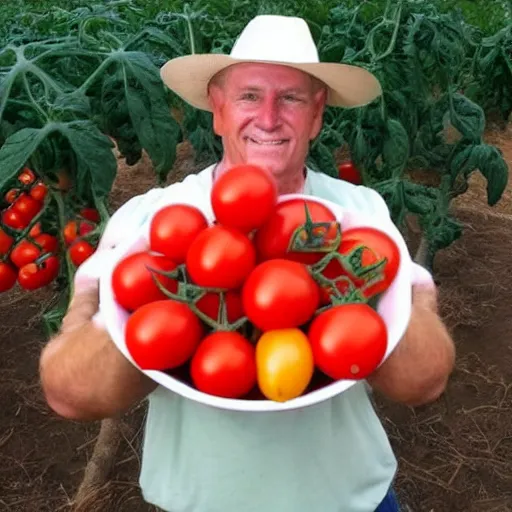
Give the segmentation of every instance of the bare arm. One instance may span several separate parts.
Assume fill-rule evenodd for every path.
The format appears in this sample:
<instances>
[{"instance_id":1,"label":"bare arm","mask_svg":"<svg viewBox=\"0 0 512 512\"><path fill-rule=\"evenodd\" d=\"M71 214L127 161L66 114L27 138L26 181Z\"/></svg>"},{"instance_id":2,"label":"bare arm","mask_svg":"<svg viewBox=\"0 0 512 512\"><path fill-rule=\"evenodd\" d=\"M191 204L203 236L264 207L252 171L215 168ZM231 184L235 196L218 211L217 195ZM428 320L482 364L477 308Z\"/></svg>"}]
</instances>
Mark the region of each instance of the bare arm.
<instances>
[{"instance_id":1,"label":"bare arm","mask_svg":"<svg viewBox=\"0 0 512 512\"><path fill-rule=\"evenodd\" d=\"M125 412L155 389L157 385L130 363L116 347L105 330L95 325L91 319L98 309L98 286L80 292L73 298L59 334L51 340L43 350L40 360L40 374L43 391L50 407L59 415L73 420L98 420L119 415Z\"/></svg>"},{"instance_id":2,"label":"bare arm","mask_svg":"<svg viewBox=\"0 0 512 512\"><path fill-rule=\"evenodd\" d=\"M455 351L454 344L448 331L438 314L436 288L416 284L413 288L413 302L410 323L404 336L394 351L382 366L368 378L369 384L376 390L392 400L411 406L419 406L436 400L444 391L450 374L453 369L455 360Z\"/></svg>"}]
</instances>

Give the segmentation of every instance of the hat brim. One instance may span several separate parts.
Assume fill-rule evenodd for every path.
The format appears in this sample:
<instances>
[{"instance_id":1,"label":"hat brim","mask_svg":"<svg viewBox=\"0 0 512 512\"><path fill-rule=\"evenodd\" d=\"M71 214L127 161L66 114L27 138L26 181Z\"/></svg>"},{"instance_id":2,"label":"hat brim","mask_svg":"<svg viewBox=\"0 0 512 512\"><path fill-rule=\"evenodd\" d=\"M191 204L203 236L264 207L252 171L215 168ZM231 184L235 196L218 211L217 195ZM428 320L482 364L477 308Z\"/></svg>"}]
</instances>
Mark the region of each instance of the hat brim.
<instances>
[{"instance_id":1,"label":"hat brim","mask_svg":"<svg viewBox=\"0 0 512 512\"><path fill-rule=\"evenodd\" d=\"M381 84L373 74L361 67L346 64L332 63L296 63L262 60L242 60L219 54L193 54L172 59L162 66L161 75L163 82L180 97L193 106L203 110L210 111L207 92L208 83L215 74L232 65L243 62L250 62L289 66L303 71L310 74L325 83L328 88L327 105L338 107L352 108L366 105L382 94Z\"/></svg>"}]
</instances>

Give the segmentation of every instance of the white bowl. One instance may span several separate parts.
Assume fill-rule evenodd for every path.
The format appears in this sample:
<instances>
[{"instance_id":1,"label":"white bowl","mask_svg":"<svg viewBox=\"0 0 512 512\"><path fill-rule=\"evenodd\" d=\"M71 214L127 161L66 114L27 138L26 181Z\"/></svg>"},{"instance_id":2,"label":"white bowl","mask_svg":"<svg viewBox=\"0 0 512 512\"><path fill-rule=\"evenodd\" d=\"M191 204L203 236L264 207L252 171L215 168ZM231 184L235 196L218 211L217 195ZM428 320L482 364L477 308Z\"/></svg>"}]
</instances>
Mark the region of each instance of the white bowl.
<instances>
[{"instance_id":1,"label":"white bowl","mask_svg":"<svg viewBox=\"0 0 512 512\"><path fill-rule=\"evenodd\" d=\"M377 308L386 325L388 333L388 346L381 365L395 348L406 331L411 311L411 288L412 262L409 251L401 234L390 220L345 210L332 202L308 195L308 199L316 201L331 209L342 226L342 230L354 227L369 226L382 230L392 237L399 248L401 255L400 265L394 281L385 293L381 295ZM231 410L258 412L280 411L306 407L326 400L342 393L359 381L353 380L339 380L291 400L284 402L275 402L270 400L230 399L214 396L204 393L177 379L161 371L139 369L147 376L165 388L186 398L214 407ZM126 358L138 367L126 348L124 332L129 313L119 306L114 299L111 284L111 276L116 263L121 259L135 252L147 249L147 225L146 231L142 230L133 238L119 245L108 260L104 260L100 284L100 309L103 321L113 341ZM281 202L295 197L302 198L306 197L297 193L279 197ZM207 212L203 212L209 217L209 221L214 221Z\"/></svg>"}]
</instances>

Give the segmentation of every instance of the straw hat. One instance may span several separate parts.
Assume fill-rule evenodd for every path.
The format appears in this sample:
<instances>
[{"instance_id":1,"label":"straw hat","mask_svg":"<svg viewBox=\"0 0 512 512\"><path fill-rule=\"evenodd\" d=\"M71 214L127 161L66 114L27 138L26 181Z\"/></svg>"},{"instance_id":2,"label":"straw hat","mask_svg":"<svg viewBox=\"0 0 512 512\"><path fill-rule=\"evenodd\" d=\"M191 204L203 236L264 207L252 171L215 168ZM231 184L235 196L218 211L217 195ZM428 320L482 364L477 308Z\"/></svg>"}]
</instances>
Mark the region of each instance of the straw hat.
<instances>
[{"instance_id":1,"label":"straw hat","mask_svg":"<svg viewBox=\"0 0 512 512\"><path fill-rule=\"evenodd\" d=\"M356 107L368 104L381 94L382 90L380 84L374 75L360 67L344 64L320 62L317 49L308 26L302 18L276 15L259 15L252 19L246 26L234 44L230 55L218 54L195 54L174 58L161 67L161 76L165 84L188 103L202 110L210 110L207 98L208 83L214 75L231 65L243 62L254 62L285 65L301 70L319 79L328 86L327 105L339 107Z\"/></svg>"}]
</instances>

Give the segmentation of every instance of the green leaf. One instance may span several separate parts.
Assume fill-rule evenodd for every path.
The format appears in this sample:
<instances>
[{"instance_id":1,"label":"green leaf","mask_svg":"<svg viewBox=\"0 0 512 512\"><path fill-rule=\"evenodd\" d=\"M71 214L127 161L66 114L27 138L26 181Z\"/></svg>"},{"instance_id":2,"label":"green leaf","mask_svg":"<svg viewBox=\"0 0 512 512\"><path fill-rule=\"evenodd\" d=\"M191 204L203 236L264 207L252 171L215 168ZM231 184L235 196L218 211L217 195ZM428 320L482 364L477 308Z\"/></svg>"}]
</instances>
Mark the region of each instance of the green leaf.
<instances>
[{"instance_id":1,"label":"green leaf","mask_svg":"<svg viewBox=\"0 0 512 512\"><path fill-rule=\"evenodd\" d=\"M332 177L337 178L338 176L338 172L336 164L333 153L327 146L320 141L317 141L312 147L310 154L310 161L313 167L320 172L324 173Z\"/></svg>"},{"instance_id":2,"label":"green leaf","mask_svg":"<svg viewBox=\"0 0 512 512\"><path fill-rule=\"evenodd\" d=\"M481 144L478 154L478 168L487 181L487 199L490 206L494 205L500 200L507 185L509 177L509 170L501 152L497 147L485 144Z\"/></svg>"},{"instance_id":3,"label":"green leaf","mask_svg":"<svg viewBox=\"0 0 512 512\"><path fill-rule=\"evenodd\" d=\"M382 156L385 164L391 172L391 174L397 176L401 174L407 164L409 156L409 138L401 122L395 119L390 119L387 121Z\"/></svg>"},{"instance_id":4,"label":"green leaf","mask_svg":"<svg viewBox=\"0 0 512 512\"><path fill-rule=\"evenodd\" d=\"M450 110L450 119L451 123L461 134L464 138L474 142L480 142L485 126L485 116L481 107L464 96L460 94L454 94L452 100Z\"/></svg>"}]
</instances>

